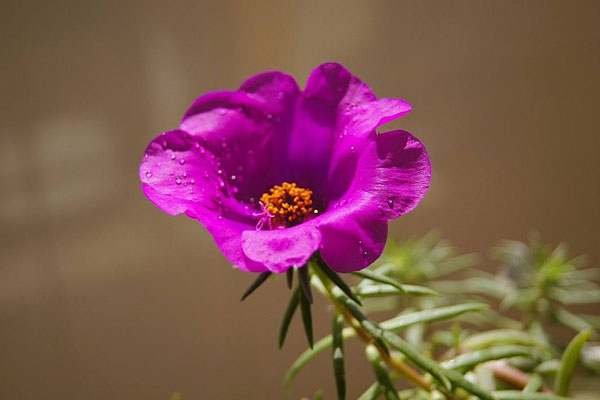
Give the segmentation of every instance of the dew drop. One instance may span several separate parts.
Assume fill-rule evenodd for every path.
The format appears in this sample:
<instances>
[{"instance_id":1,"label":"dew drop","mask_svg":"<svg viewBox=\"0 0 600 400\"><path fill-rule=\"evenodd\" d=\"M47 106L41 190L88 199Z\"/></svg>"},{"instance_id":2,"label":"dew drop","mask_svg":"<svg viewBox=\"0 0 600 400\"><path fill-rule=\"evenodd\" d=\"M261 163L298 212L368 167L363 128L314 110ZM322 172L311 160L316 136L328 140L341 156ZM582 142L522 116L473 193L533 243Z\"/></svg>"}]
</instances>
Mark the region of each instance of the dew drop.
<instances>
[{"instance_id":1,"label":"dew drop","mask_svg":"<svg viewBox=\"0 0 600 400\"><path fill-rule=\"evenodd\" d=\"M180 177L176 177L176 180L175 181L177 185L181 185L182 181Z\"/></svg>"},{"instance_id":2,"label":"dew drop","mask_svg":"<svg viewBox=\"0 0 600 400\"><path fill-rule=\"evenodd\" d=\"M175 160L176 157L174 153L171 153L170 158L171 160Z\"/></svg>"},{"instance_id":3,"label":"dew drop","mask_svg":"<svg viewBox=\"0 0 600 400\"><path fill-rule=\"evenodd\" d=\"M145 175L147 178L151 178L153 175L154 174L150 171L147 171Z\"/></svg>"},{"instance_id":4,"label":"dew drop","mask_svg":"<svg viewBox=\"0 0 600 400\"><path fill-rule=\"evenodd\" d=\"M209 173L206 171L204 171L204 176L207 181L209 178Z\"/></svg>"},{"instance_id":5,"label":"dew drop","mask_svg":"<svg viewBox=\"0 0 600 400\"><path fill-rule=\"evenodd\" d=\"M387 201L387 203L390 209L393 209L394 207L394 201L392 196L388 196Z\"/></svg>"},{"instance_id":6,"label":"dew drop","mask_svg":"<svg viewBox=\"0 0 600 400\"><path fill-rule=\"evenodd\" d=\"M227 111L224 109L222 109L219 111L220 115L226 115Z\"/></svg>"},{"instance_id":7,"label":"dew drop","mask_svg":"<svg viewBox=\"0 0 600 400\"><path fill-rule=\"evenodd\" d=\"M191 185L195 184L195 179L193 178L191 178L189 182L191 183L189 184L193 184Z\"/></svg>"},{"instance_id":8,"label":"dew drop","mask_svg":"<svg viewBox=\"0 0 600 400\"><path fill-rule=\"evenodd\" d=\"M266 119L270 119L269 120L273 118L273 115L272 114L268 114L266 117L268 118Z\"/></svg>"},{"instance_id":9,"label":"dew drop","mask_svg":"<svg viewBox=\"0 0 600 400\"><path fill-rule=\"evenodd\" d=\"M236 180L236 175L232 175L230 179L234 181Z\"/></svg>"},{"instance_id":10,"label":"dew drop","mask_svg":"<svg viewBox=\"0 0 600 400\"><path fill-rule=\"evenodd\" d=\"M223 172L220 168L217 172L217 174L222 175Z\"/></svg>"},{"instance_id":11,"label":"dew drop","mask_svg":"<svg viewBox=\"0 0 600 400\"><path fill-rule=\"evenodd\" d=\"M350 149L352 151L356 150L355 149L355 146L351 146Z\"/></svg>"},{"instance_id":12,"label":"dew drop","mask_svg":"<svg viewBox=\"0 0 600 400\"><path fill-rule=\"evenodd\" d=\"M179 162L181 165L185 164L185 158L184 160L183 158L179 160Z\"/></svg>"},{"instance_id":13,"label":"dew drop","mask_svg":"<svg viewBox=\"0 0 600 400\"><path fill-rule=\"evenodd\" d=\"M186 178L187 177L187 173L185 170L182 175L183 178Z\"/></svg>"},{"instance_id":14,"label":"dew drop","mask_svg":"<svg viewBox=\"0 0 600 400\"><path fill-rule=\"evenodd\" d=\"M318 214L319 212L319 210L318 209L314 209L313 214Z\"/></svg>"}]
</instances>

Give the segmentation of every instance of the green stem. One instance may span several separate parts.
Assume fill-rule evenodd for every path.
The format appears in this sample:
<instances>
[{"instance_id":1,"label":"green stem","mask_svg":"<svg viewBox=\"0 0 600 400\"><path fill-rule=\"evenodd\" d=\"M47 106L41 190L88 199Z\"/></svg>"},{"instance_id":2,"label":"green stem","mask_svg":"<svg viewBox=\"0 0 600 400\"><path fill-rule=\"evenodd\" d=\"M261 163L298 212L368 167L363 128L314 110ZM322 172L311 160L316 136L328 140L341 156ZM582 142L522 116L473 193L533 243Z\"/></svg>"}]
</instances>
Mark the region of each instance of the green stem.
<instances>
[{"instance_id":1,"label":"green stem","mask_svg":"<svg viewBox=\"0 0 600 400\"><path fill-rule=\"evenodd\" d=\"M315 288L328 297L340 313L346 320L349 326L351 326L359 337L367 344L372 344L376 347L385 363L391 368L420 387L428 391L433 391L433 385L429 382L417 371L398 358L391 355L378 344L378 340L356 320L348 309L348 301L343 301L342 297L346 297L342 294L335 294L331 282L319 268L311 268L317 281L312 281ZM372 326L376 324L367 319Z\"/></svg>"}]
</instances>

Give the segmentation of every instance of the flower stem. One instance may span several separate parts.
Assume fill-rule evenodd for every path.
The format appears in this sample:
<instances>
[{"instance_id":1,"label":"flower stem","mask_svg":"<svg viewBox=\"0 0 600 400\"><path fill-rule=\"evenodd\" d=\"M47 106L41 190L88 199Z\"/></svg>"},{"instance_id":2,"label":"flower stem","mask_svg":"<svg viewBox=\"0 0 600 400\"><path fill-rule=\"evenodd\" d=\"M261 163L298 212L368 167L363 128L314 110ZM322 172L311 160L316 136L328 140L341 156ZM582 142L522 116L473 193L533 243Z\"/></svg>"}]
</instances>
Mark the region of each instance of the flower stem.
<instances>
[{"instance_id":1,"label":"flower stem","mask_svg":"<svg viewBox=\"0 0 600 400\"><path fill-rule=\"evenodd\" d=\"M364 329L360 322L355 319L343 303L333 292L331 282L318 268L312 268L314 275L317 279L312 281L313 285L322 293L329 297L331 301L338 311L344 318L349 326L353 328L359 338L368 344L371 344L375 346L386 364L402 376L411 381L420 387L428 391L432 391L434 389L433 385L424 378L418 371L407 364L400 359L397 354L393 353L388 354L377 342L368 331Z\"/></svg>"}]
</instances>

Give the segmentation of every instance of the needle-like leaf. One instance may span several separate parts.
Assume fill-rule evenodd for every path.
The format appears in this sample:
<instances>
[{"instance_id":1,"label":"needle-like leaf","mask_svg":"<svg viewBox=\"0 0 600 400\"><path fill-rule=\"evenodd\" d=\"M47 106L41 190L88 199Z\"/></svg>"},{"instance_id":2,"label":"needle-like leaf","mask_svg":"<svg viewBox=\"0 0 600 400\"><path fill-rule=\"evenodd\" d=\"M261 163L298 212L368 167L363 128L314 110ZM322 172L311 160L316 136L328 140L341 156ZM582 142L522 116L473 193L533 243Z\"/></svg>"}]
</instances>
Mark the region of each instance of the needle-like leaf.
<instances>
[{"instance_id":1,"label":"needle-like leaf","mask_svg":"<svg viewBox=\"0 0 600 400\"><path fill-rule=\"evenodd\" d=\"M307 295L304 290L300 290L300 296L299 294L300 299L299 299L303 322L307 339L310 347L312 350L313 344L313 331L312 324L311 305Z\"/></svg>"},{"instance_id":2,"label":"needle-like leaf","mask_svg":"<svg viewBox=\"0 0 600 400\"><path fill-rule=\"evenodd\" d=\"M311 305L313 302L312 289L311 291L310 280L308 274L308 265L306 265L301 268L298 269L298 279L306 298Z\"/></svg>"},{"instance_id":3,"label":"needle-like leaf","mask_svg":"<svg viewBox=\"0 0 600 400\"><path fill-rule=\"evenodd\" d=\"M292 267L286 271L286 275L287 285L290 290L292 288L293 280L293 276L294 268Z\"/></svg>"},{"instance_id":4,"label":"needle-like leaf","mask_svg":"<svg viewBox=\"0 0 600 400\"><path fill-rule=\"evenodd\" d=\"M300 297L302 295L300 292L300 288L297 288L294 292L287 306L281 326L279 336L279 348L282 349L288 330L289 326L292 320L294 314L298 306Z\"/></svg>"},{"instance_id":5,"label":"needle-like leaf","mask_svg":"<svg viewBox=\"0 0 600 400\"><path fill-rule=\"evenodd\" d=\"M362 278L377 282L391 285L395 287L402 292L404 292L401 284L395 280L387 276L367 269L362 269L364 270L353 272L352 274Z\"/></svg>"},{"instance_id":6,"label":"needle-like leaf","mask_svg":"<svg viewBox=\"0 0 600 400\"><path fill-rule=\"evenodd\" d=\"M322 259L318 258L315 264L327 277L349 297L354 301L360 305L362 305L358 298L352 290L342 279L339 275L325 264Z\"/></svg>"},{"instance_id":7,"label":"needle-like leaf","mask_svg":"<svg viewBox=\"0 0 600 400\"><path fill-rule=\"evenodd\" d=\"M241 300L242 301L255 291L258 287L262 285L272 273L270 272L262 272L256 279L245 292L242 297Z\"/></svg>"}]
</instances>

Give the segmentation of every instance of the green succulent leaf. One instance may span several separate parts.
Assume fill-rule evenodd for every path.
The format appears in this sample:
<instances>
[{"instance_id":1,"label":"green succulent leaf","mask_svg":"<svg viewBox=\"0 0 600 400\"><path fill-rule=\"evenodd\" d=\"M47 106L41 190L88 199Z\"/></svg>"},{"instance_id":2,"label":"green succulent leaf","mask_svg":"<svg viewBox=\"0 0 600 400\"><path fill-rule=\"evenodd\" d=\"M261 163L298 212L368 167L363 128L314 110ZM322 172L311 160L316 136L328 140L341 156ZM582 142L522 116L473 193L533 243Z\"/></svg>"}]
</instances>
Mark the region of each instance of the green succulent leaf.
<instances>
[{"instance_id":1,"label":"green succulent leaf","mask_svg":"<svg viewBox=\"0 0 600 400\"><path fill-rule=\"evenodd\" d=\"M582 350L583 346L590 336L592 332L591 327L582 331L571 340L562 356L559 368L556 377L554 387L555 392L559 395L564 396L568 395L572 375Z\"/></svg>"},{"instance_id":2,"label":"green succulent leaf","mask_svg":"<svg viewBox=\"0 0 600 400\"><path fill-rule=\"evenodd\" d=\"M370 386L367 390L360 395L357 400L373 400L377 399L380 395L382 390L380 384L376 382Z\"/></svg>"},{"instance_id":3,"label":"green succulent leaf","mask_svg":"<svg viewBox=\"0 0 600 400\"><path fill-rule=\"evenodd\" d=\"M535 373L531 375L531 378L523 390L524 393L535 393L539 391L543 386L544 382L542 377L539 373Z\"/></svg>"},{"instance_id":4,"label":"green succulent leaf","mask_svg":"<svg viewBox=\"0 0 600 400\"><path fill-rule=\"evenodd\" d=\"M332 333L333 341L332 351L333 367L336 385L338 400L344 400L346 397L346 384L344 360L344 352L343 333L344 319L342 315L337 312L334 316Z\"/></svg>"},{"instance_id":5,"label":"green succulent leaf","mask_svg":"<svg viewBox=\"0 0 600 400\"><path fill-rule=\"evenodd\" d=\"M360 287L358 294L362 297L380 297L384 296L405 294L433 296L440 297L440 294L434 290L423 286L411 285L400 285L402 289L399 289L394 286L386 284L380 285L367 285Z\"/></svg>"},{"instance_id":6,"label":"green succulent leaf","mask_svg":"<svg viewBox=\"0 0 600 400\"><path fill-rule=\"evenodd\" d=\"M370 280L372 281L390 285L398 289L399 291L404 292L401 284L394 279L380 273L366 269L362 269L364 270L353 272L352 274L359 277L363 279Z\"/></svg>"},{"instance_id":7,"label":"green succulent leaf","mask_svg":"<svg viewBox=\"0 0 600 400\"><path fill-rule=\"evenodd\" d=\"M527 393L519 391L509 390L505 390L499 391L492 392L496 400L573 400L568 398L555 395L548 394L542 393Z\"/></svg>"},{"instance_id":8,"label":"green succulent leaf","mask_svg":"<svg viewBox=\"0 0 600 400\"><path fill-rule=\"evenodd\" d=\"M368 345L366 349L366 356L368 360L372 365L374 373L379 384L380 385L386 400L401 400L398 396L397 391L394 386L392 381L377 349L372 345Z\"/></svg>"},{"instance_id":9,"label":"green succulent leaf","mask_svg":"<svg viewBox=\"0 0 600 400\"><path fill-rule=\"evenodd\" d=\"M509 345L505 345L476 351L460 355L450 360L446 361L441 364L444 368L448 368L463 372L465 372L479 364L489 361L518 356L530 356L533 349L529 347Z\"/></svg>"}]
</instances>

